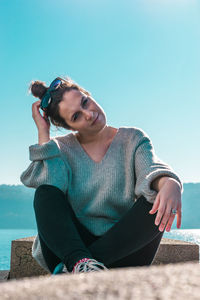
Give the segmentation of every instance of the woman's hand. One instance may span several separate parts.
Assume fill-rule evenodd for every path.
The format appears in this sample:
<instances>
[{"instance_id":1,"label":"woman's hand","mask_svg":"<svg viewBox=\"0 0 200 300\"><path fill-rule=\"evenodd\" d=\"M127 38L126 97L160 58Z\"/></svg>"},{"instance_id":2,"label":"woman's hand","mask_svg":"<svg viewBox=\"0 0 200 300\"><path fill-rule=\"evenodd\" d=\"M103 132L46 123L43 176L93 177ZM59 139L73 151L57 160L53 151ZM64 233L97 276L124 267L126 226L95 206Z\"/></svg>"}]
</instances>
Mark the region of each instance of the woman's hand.
<instances>
[{"instance_id":1,"label":"woman's hand","mask_svg":"<svg viewBox=\"0 0 200 300\"><path fill-rule=\"evenodd\" d=\"M35 122L38 129L39 130L43 130L47 132L49 132L50 127L50 123L48 119L45 114L45 112L43 112L43 117L41 114L39 110L40 106L41 100L39 100L35 102L32 105L32 116Z\"/></svg>"},{"instance_id":2,"label":"woman's hand","mask_svg":"<svg viewBox=\"0 0 200 300\"><path fill-rule=\"evenodd\" d=\"M174 179L169 177L160 190L157 195L154 203L152 208L149 212L150 214L154 214L157 210L157 215L155 220L155 224L158 225L160 224L159 229L161 231L163 231L166 225L166 231L170 231L173 222L176 214L172 214L172 209L176 209L177 211L177 228L181 228L181 187L179 183Z\"/></svg>"},{"instance_id":3,"label":"woman's hand","mask_svg":"<svg viewBox=\"0 0 200 300\"><path fill-rule=\"evenodd\" d=\"M41 145L44 143L48 142L50 139L50 123L46 115L45 116L45 112L43 112L43 117L41 114L39 110L40 106L41 100L39 100L32 104L32 116L38 129L38 138L39 142L37 142Z\"/></svg>"}]
</instances>

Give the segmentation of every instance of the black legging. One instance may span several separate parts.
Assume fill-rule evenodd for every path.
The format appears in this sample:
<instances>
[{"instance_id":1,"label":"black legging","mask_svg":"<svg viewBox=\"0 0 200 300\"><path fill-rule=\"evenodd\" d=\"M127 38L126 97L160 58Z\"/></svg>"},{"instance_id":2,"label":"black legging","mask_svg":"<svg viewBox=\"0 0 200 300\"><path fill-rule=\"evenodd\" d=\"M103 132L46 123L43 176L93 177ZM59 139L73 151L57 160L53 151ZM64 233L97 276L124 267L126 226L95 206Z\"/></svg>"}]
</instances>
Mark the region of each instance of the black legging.
<instances>
[{"instance_id":1,"label":"black legging","mask_svg":"<svg viewBox=\"0 0 200 300\"><path fill-rule=\"evenodd\" d=\"M62 261L66 266L69 271L71 271L75 263L84 257L93 258L103 263L108 268L114 268L136 266L150 265L154 258L164 232L159 231L158 226L154 224L156 214L148 214L153 205L148 202L144 196L139 197L129 211L125 213L119 221L114 225L102 236L96 236L89 232L77 219L67 199L67 197L61 190L56 187L44 184L38 187L35 192L34 201L34 207L38 231L42 252L46 263L51 273L52 273L57 264Z\"/></svg>"}]
</instances>

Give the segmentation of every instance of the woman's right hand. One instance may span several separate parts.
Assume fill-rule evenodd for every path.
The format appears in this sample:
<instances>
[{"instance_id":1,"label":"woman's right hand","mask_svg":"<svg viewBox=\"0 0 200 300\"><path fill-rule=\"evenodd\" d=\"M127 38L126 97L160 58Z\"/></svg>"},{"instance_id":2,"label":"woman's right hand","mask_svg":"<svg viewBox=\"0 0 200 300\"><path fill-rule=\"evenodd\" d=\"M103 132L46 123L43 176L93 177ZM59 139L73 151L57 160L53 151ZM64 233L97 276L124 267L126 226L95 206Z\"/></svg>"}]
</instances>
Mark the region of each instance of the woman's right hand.
<instances>
[{"instance_id":1,"label":"woman's right hand","mask_svg":"<svg viewBox=\"0 0 200 300\"><path fill-rule=\"evenodd\" d=\"M47 117L46 116L45 112L43 112L43 117L41 114L39 110L41 101L40 99L32 104L32 116L38 129L38 142L41 146L44 143L48 142L50 139L50 123Z\"/></svg>"},{"instance_id":2,"label":"woman's right hand","mask_svg":"<svg viewBox=\"0 0 200 300\"><path fill-rule=\"evenodd\" d=\"M32 116L38 129L41 133L43 130L46 134L48 132L49 134L50 127L50 123L48 119L45 114L45 112L43 112L43 117L41 114L39 110L41 101L40 99L32 104Z\"/></svg>"}]
</instances>

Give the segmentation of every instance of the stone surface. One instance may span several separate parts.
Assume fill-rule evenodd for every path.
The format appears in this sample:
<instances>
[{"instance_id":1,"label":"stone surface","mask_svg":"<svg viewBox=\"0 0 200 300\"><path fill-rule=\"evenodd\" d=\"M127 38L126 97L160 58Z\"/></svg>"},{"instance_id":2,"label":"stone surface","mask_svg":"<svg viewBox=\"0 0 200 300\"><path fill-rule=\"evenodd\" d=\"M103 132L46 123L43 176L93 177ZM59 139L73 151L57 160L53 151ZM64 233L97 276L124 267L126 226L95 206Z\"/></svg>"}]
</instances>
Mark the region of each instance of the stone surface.
<instances>
[{"instance_id":1,"label":"stone surface","mask_svg":"<svg viewBox=\"0 0 200 300\"><path fill-rule=\"evenodd\" d=\"M0 270L0 282L3 282L8 280L9 276L10 270Z\"/></svg>"},{"instance_id":2,"label":"stone surface","mask_svg":"<svg viewBox=\"0 0 200 300\"><path fill-rule=\"evenodd\" d=\"M49 274L44 269L40 267L34 258L33 258L31 253L34 236L15 240L12 241L11 248L10 278L17 278L41 275Z\"/></svg>"},{"instance_id":3,"label":"stone surface","mask_svg":"<svg viewBox=\"0 0 200 300\"><path fill-rule=\"evenodd\" d=\"M161 241L159 248L154 259L153 264L164 264L175 263L184 262L195 261L199 261L199 245L192 243L184 241L177 240L164 238Z\"/></svg>"},{"instance_id":4,"label":"stone surface","mask_svg":"<svg viewBox=\"0 0 200 300\"><path fill-rule=\"evenodd\" d=\"M34 239L34 236L12 241L11 258L11 262L10 279L17 278L36 276L49 274L44 269L40 267L32 256L31 253L32 244ZM162 238L159 248L154 259L153 264L163 264L183 262L190 261L199 261L199 246L195 244L187 242Z\"/></svg>"},{"instance_id":5,"label":"stone surface","mask_svg":"<svg viewBox=\"0 0 200 300\"><path fill-rule=\"evenodd\" d=\"M20 279L14 279L0 284L1 295L0 298L2 300L13 299L28 300L44 299L53 300L68 299L72 300L75 299L88 300L92 299L99 300L126 299L147 300L152 299L159 300L182 299L195 300L200 299L200 264L194 263L171 264L165 265L157 265L146 267L124 268L96 272L76 274L65 274L53 276L49 275Z\"/></svg>"}]
</instances>

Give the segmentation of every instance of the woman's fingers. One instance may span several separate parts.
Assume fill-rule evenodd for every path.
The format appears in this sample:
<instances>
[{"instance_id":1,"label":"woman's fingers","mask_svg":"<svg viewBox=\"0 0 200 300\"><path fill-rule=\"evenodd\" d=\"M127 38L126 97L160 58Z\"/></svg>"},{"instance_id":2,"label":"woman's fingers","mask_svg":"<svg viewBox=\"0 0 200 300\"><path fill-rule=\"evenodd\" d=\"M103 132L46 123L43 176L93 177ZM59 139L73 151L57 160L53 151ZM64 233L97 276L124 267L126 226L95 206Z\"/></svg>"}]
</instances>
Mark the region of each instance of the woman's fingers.
<instances>
[{"instance_id":1,"label":"woman's fingers","mask_svg":"<svg viewBox=\"0 0 200 300\"><path fill-rule=\"evenodd\" d=\"M36 122L37 124L42 118L42 116L39 110L40 106L40 102L42 101L39 100L32 104L32 116L33 118Z\"/></svg>"},{"instance_id":2,"label":"woman's fingers","mask_svg":"<svg viewBox=\"0 0 200 300\"><path fill-rule=\"evenodd\" d=\"M155 225L159 225L163 216L164 216L165 212L165 204L164 203L160 203L160 206L159 206L155 221Z\"/></svg>"},{"instance_id":3,"label":"woman's fingers","mask_svg":"<svg viewBox=\"0 0 200 300\"><path fill-rule=\"evenodd\" d=\"M155 200L151 210L148 212L151 214L153 214L158 210L160 202L160 198L159 193L158 193Z\"/></svg>"},{"instance_id":4,"label":"woman's fingers","mask_svg":"<svg viewBox=\"0 0 200 300\"><path fill-rule=\"evenodd\" d=\"M177 184L177 181L172 180L168 180L162 187L159 191L154 204L152 208L153 209L148 212L151 213L155 213L157 209L157 214L155 220L155 225L159 226L159 230L162 231L166 228L168 231L170 230L175 217L177 213L177 229L178 228L180 228L181 224L181 193L180 184ZM172 209L176 209L177 210L176 214L172 214Z\"/></svg>"},{"instance_id":5,"label":"woman's fingers","mask_svg":"<svg viewBox=\"0 0 200 300\"><path fill-rule=\"evenodd\" d=\"M50 127L50 123L45 113L46 112L43 112L43 116L40 112L40 106L41 100L38 100L32 104L32 116L35 122L38 129L46 132L49 131Z\"/></svg>"},{"instance_id":6,"label":"woman's fingers","mask_svg":"<svg viewBox=\"0 0 200 300\"><path fill-rule=\"evenodd\" d=\"M155 221L155 225L159 225L160 224L159 230L162 231L163 231L164 227L170 216L170 210L169 208L165 210L165 203L160 201L160 197L159 193L158 193L152 208L149 212L150 214L154 214L157 210L158 211L156 217ZM161 220L161 218L162 219L162 223ZM161 222L161 225L160 223Z\"/></svg>"},{"instance_id":7,"label":"woman's fingers","mask_svg":"<svg viewBox=\"0 0 200 300\"><path fill-rule=\"evenodd\" d=\"M159 229L161 231L163 231L167 223L171 217L171 206L168 205L165 210L160 224Z\"/></svg>"},{"instance_id":8,"label":"woman's fingers","mask_svg":"<svg viewBox=\"0 0 200 300\"><path fill-rule=\"evenodd\" d=\"M172 225L175 217L175 214L171 214L171 215L169 219L166 227L166 231L170 231Z\"/></svg>"},{"instance_id":9,"label":"woman's fingers","mask_svg":"<svg viewBox=\"0 0 200 300\"><path fill-rule=\"evenodd\" d=\"M164 201L160 201L160 205L158 209L158 211L155 222L156 225L160 225L159 228L160 231L162 231L166 228L167 231L170 231L171 227L175 217L175 214L172 214L172 209L176 209L177 206L177 213L179 217L178 218L177 225L180 224L181 219L179 214L180 210L178 210L177 203L176 201L172 201L164 199L166 200Z\"/></svg>"},{"instance_id":10,"label":"woman's fingers","mask_svg":"<svg viewBox=\"0 0 200 300\"><path fill-rule=\"evenodd\" d=\"M41 100L37 101L32 104L32 115L34 118L37 114L38 116L38 112L40 115L39 109L41 101Z\"/></svg>"},{"instance_id":11,"label":"woman's fingers","mask_svg":"<svg viewBox=\"0 0 200 300\"><path fill-rule=\"evenodd\" d=\"M181 226L181 212L178 212L177 215L177 228L180 228Z\"/></svg>"},{"instance_id":12,"label":"woman's fingers","mask_svg":"<svg viewBox=\"0 0 200 300\"><path fill-rule=\"evenodd\" d=\"M177 228L180 228L181 226L182 213L181 210L181 200L178 204L177 209Z\"/></svg>"}]
</instances>

